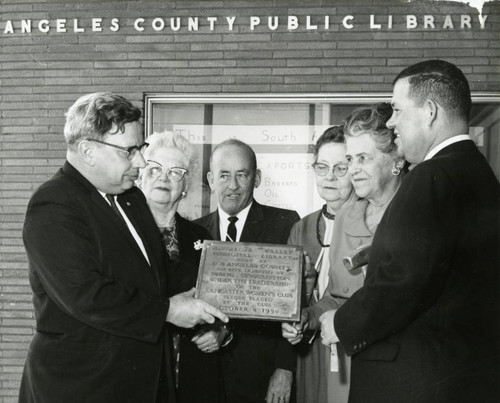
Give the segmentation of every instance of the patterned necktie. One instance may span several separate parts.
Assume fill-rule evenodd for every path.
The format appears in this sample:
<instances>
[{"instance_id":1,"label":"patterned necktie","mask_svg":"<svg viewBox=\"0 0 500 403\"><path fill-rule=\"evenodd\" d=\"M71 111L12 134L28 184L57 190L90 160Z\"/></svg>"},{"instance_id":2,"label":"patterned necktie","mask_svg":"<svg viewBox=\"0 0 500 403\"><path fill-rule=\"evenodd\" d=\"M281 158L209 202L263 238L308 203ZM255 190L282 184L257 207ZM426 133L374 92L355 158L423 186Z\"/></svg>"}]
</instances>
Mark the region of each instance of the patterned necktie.
<instances>
[{"instance_id":1,"label":"patterned necktie","mask_svg":"<svg viewBox=\"0 0 500 403\"><path fill-rule=\"evenodd\" d=\"M235 223L238 221L238 217L234 216L232 216L228 218L229 222L230 222L227 229L226 241L236 242L237 235L237 231Z\"/></svg>"},{"instance_id":2,"label":"patterned necktie","mask_svg":"<svg viewBox=\"0 0 500 403\"><path fill-rule=\"evenodd\" d=\"M118 215L118 216L125 225L127 225L125 220L118 208L115 201L115 196L110 194L106 194L106 198L109 202L114 213Z\"/></svg>"}]
</instances>

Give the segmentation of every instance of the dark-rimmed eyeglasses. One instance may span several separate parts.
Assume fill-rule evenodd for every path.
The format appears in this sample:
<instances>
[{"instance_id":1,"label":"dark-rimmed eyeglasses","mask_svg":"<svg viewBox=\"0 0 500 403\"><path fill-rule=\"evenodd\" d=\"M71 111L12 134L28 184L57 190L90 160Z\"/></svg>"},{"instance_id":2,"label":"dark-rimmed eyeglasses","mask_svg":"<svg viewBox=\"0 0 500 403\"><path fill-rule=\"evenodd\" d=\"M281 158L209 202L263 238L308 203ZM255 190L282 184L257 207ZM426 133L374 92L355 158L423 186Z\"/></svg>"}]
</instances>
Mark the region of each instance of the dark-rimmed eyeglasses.
<instances>
[{"instance_id":1,"label":"dark-rimmed eyeglasses","mask_svg":"<svg viewBox=\"0 0 500 403\"><path fill-rule=\"evenodd\" d=\"M132 160L136 156L138 152L144 152L144 150L150 145L146 142L138 146L124 147L109 143L100 140L88 138L87 141L96 142L105 145L113 147L125 153L125 157L129 160Z\"/></svg>"},{"instance_id":2,"label":"dark-rimmed eyeglasses","mask_svg":"<svg viewBox=\"0 0 500 403\"><path fill-rule=\"evenodd\" d=\"M330 171L331 170L336 177L341 177L345 176L348 170L348 166L349 165L340 163L341 164L337 164L332 167L328 165L323 163L318 163L316 162L312 164L314 171L318 176L326 176Z\"/></svg>"},{"instance_id":3,"label":"dark-rimmed eyeglasses","mask_svg":"<svg viewBox=\"0 0 500 403\"><path fill-rule=\"evenodd\" d=\"M155 161L151 160L147 160L148 165L145 169L149 176L150 176L154 179L156 179L165 174L166 174L167 178L172 182L180 182L188 172L188 170L183 168L178 167L166 168L159 163Z\"/></svg>"}]
</instances>

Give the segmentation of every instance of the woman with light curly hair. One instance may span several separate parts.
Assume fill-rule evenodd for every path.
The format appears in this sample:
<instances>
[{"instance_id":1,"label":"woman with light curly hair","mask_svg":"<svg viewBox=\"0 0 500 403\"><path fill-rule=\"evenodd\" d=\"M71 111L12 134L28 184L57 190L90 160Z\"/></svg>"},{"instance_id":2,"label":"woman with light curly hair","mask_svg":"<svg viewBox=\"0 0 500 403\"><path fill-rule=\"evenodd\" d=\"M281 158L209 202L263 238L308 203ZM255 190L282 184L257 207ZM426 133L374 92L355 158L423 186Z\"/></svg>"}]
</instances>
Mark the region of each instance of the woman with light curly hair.
<instances>
[{"instance_id":1,"label":"woman with light curly hair","mask_svg":"<svg viewBox=\"0 0 500 403\"><path fill-rule=\"evenodd\" d=\"M196 167L198 157L196 148L180 134L169 132L153 133L147 140L148 146L143 155L147 164L142 171L139 179L140 185L163 238L165 248L170 259L191 263L191 266L183 265L167 265L168 271L169 296L189 290L196 285L199 263L201 255L201 243L206 239L212 238L206 229L182 217L177 210L180 202L187 194L189 187L189 180ZM183 329L173 326L177 392L179 402L221 402L219 383L219 357L217 352L221 346L227 344L230 338L230 332L222 322L217 322L213 325L206 325L193 329Z\"/></svg>"}]
</instances>

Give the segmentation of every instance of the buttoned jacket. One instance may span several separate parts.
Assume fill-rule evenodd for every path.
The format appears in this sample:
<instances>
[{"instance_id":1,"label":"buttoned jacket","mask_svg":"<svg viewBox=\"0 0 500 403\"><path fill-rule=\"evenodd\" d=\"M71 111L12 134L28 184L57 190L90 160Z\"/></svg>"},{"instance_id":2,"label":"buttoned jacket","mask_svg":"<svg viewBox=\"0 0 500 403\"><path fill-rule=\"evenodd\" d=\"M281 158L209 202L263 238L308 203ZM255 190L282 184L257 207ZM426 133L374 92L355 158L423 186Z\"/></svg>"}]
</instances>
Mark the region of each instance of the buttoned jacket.
<instances>
[{"instance_id":1,"label":"buttoned jacket","mask_svg":"<svg viewBox=\"0 0 500 403\"><path fill-rule=\"evenodd\" d=\"M500 323L499 300L499 276L500 186L487 162L472 141L462 141L445 147L432 158L417 165L406 177L382 218L374 237L364 286L339 308L335 317L334 326L342 344L353 358L350 402L468 402L473 401L498 402Z\"/></svg>"}]
</instances>

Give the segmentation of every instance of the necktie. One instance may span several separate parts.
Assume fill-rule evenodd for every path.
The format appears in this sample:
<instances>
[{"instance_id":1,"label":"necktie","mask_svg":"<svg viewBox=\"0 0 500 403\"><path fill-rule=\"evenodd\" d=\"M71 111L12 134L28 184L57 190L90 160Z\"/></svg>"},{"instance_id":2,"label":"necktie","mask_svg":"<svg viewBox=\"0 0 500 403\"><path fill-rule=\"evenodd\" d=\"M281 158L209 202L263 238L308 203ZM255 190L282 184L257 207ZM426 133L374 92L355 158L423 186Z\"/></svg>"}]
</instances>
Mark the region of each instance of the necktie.
<instances>
[{"instance_id":1,"label":"necktie","mask_svg":"<svg viewBox=\"0 0 500 403\"><path fill-rule=\"evenodd\" d=\"M114 213L118 215L118 216L125 225L127 225L125 220L118 208L115 201L115 196L110 194L106 194L106 198L109 202Z\"/></svg>"},{"instance_id":2,"label":"necktie","mask_svg":"<svg viewBox=\"0 0 500 403\"><path fill-rule=\"evenodd\" d=\"M235 223L238 221L238 217L234 216L232 216L228 218L229 222L230 222L228 226L226 238L226 241L236 242L237 235L237 231Z\"/></svg>"}]
</instances>

